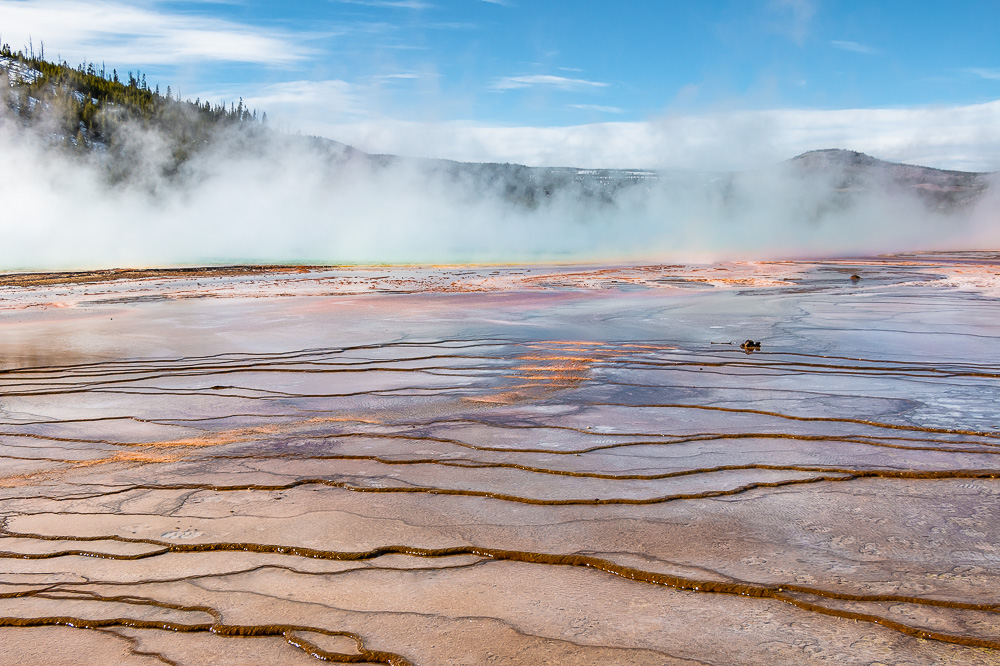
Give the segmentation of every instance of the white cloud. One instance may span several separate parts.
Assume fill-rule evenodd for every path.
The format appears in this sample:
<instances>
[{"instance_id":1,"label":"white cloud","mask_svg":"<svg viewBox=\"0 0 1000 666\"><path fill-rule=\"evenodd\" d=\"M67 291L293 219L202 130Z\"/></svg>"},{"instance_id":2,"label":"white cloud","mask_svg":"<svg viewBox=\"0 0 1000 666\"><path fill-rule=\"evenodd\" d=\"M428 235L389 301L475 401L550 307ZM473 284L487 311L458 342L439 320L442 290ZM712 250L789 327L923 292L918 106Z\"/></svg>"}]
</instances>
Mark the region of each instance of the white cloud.
<instances>
[{"instance_id":1,"label":"white cloud","mask_svg":"<svg viewBox=\"0 0 1000 666\"><path fill-rule=\"evenodd\" d=\"M1000 69L976 68L968 68L966 71L981 78L989 80L1000 80Z\"/></svg>"},{"instance_id":2,"label":"white cloud","mask_svg":"<svg viewBox=\"0 0 1000 666\"><path fill-rule=\"evenodd\" d=\"M404 73L394 73L374 76L373 79L381 81L390 80L416 80L421 78L421 75L413 72L408 72Z\"/></svg>"},{"instance_id":3,"label":"white cloud","mask_svg":"<svg viewBox=\"0 0 1000 666\"><path fill-rule=\"evenodd\" d=\"M314 116L301 125L303 130L342 141L367 151L477 161L511 162L532 165L563 165L593 168L599 167L701 169L751 169L813 149L838 148L858 150L880 158L942 168L979 171L1000 170L1000 100L979 105L892 109L799 110L793 109L697 115L671 116L644 122L611 122L562 127L495 127L466 122L426 123L363 119L357 121L326 122ZM289 125L297 122L293 116L288 116Z\"/></svg>"},{"instance_id":4,"label":"white cloud","mask_svg":"<svg viewBox=\"0 0 1000 666\"><path fill-rule=\"evenodd\" d=\"M351 4L385 8L402 8L419 10L432 8L434 5L418 0L338 0L344 4Z\"/></svg>"},{"instance_id":5,"label":"white cloud","mask_svg":"<svg viewBox=\"0 0 1000 666\"><path fill-rule=\"evenodd\" d=\"M834 47L843 50L859 54L874 55L879 53L879 50L853 41L833 40L829 43Z\"/></svg>"},{"instance_id":6,"label":"white cloud","mask_svg":"<svg viewBox=\"0 0 1000 666\"><path fill-rule=\"evenodd\" d=\"M296 80L267 85L241 97L246 107L266 112L278 130L317 132L316 128L333 123L353 122L362 119L370 119L368 99L369 89L343 80L324 80L320 81ZM241 91L234 89L201 91L197 96L204 100L217 102L221 100L234 101L241 95Z\"/></svg>"},{"instance_id":7,"label":"white cloud","mask_svg":"<svg viewBox=\"0 0 1000 666\"><path fill-rule=\"evenodd\" d=\"M568 107L588 111L594 111L604 113L610 113L617 114L624 113L624 109L619 107L611 106L588 104L572 104Z\"/></svg>"},{"instance_id":8,"label":"white cloud","mask_svg":"<svg viewBox=\"0 0 1000 666\"><path fill-rule=\"evenodd\" d=\"M234 22L168 11L154 3L145 3L139 6L106 0L89 1L73 0L0 0L3 40L16 50L28 43L29 35L33 37L37 54L40 40L45 42L47 58L54 58L57 54L72 62L86 58L134 65L173 64L203 60L242 62L270 65L286 64L305 58L310 51L301 45L301 40L271 28L267 29Z\"/></svg>"},{"instance_id":9,"label":"white cloud","mask_svg":"<svg viewBox=\"0 0 1000 666\"><path fill-rule=\"evenodd\" d=\"M578 90L590 88L599 88L608 87L609 83L549 75L525 75L499 78L489 87L494 90L502 91L541 86L553 87L562 90Z\"/></svg>"},{"instance_id":10,"label":"white cloud","mask_svg":"<svg viewBox=\"0 0 1000 666\"><path fill-rule=\"evenodd\" d=\"M769 8L783 20L779 26L780 31L786 34L799 45L803 44L809 32L812 19L817 10L817 4L815 0L772 0Z\"/></svg>"},{"instance_id":11,"label":"white cloud","mask_svg":"<svg viewBox=\"0 0 1000 666\"><path fill-rule=\"evenodd\" d=\"M479 24L470 22L452 21L439 21L439 22L426 23L426 27L430 29L467 31L470 30L477 30L480 28Z\"/></svg>"}]
</instances>

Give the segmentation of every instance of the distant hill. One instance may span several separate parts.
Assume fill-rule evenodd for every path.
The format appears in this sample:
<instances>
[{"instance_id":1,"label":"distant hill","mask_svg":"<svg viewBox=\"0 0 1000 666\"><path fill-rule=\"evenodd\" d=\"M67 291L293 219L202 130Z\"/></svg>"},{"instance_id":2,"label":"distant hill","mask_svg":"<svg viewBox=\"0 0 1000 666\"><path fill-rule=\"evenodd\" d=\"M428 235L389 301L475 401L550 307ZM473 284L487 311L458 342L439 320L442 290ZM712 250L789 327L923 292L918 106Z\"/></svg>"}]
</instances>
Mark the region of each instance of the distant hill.
<instances>
[{"instance_id":1,"label":"distant hill","mask_svg":"<svg viewBox=\"0 0 1000 666\"><path fill-rule=\"evenodd\" d=\"M897 163L880 160L856 151L827 149L806 152L788 161L792 167L806 174L828 173L837 175L836 189L843 193L869 191L877 187L889 187L914 193L933 206L945 208L965 206L977 200L988 188L991 174L964 172Z\"/></svg>"},{"instance_id":2,"label":"distant hill","mask_svg":"<svg viewBox=\"0 0 1000 666\"><path fill-rule=\"evenodd\" d=\"M918 198L931 210L949 212L972 205L982 197L996 179L995 174L952 171L883 161L859 152L836 149L827 149L807 152L783 162L752 171L738 172L705 172L639 169L588 169L564 167L530 167L508 164L483 164L360 154L366 159L385 164L402 163L419 164L456 182L473 179L478 183L484 183L506 198L531 206L555 195L570 196L592 201L596 205L613 204L622 193L650 192L683 192L689 197L701 192L706 197L743 200L747 190L767 190L770 183L823 189L830 205L846 207L853 199L872 193L909 194Z\"/></svg>"},{"instance_id":3,"label":"distant hill","mask_svg":"<svg viewBox=\"0 0 1000 666\"><path fill-rule=\"evenodd\" d=\"M125 181L147 157L145 143L128 140L136 127L157 132L170 154L156 164L161 176L183 178L182 166L196 154L223 144L229 155L241 152L254 155L262 143L283 142L328 154L331 168L353 162L375 170L406 166L470 191L470 196L495 196L530 209L553 197L568 197L598 206L616 204L622 194L640 195L657 191L704 193L725 201L739 199L730 192L745 193L776 178L827 188L830 206L840 206L863 193L877 191L903 192L915 195L932 210L949 211L974 204L990 186L990 174L958 172L886 162L858 152L843 150L815 150L760 170L739 173L664 171L641 169L583 169L567 167L530 167L512 164L473 163L369 154L333 140L280 134L267 128L266 114L245 107L242 100L214 105L206 101L183 101L169 90L150 89L142 72L108 72L90 63L75 67L16 52L0 46L0 81L6 78L8 85L0 85L0 102L24 129L36 132L52 147L82 154L102 154L109 182Z\"/></svg>"}]
</instances>

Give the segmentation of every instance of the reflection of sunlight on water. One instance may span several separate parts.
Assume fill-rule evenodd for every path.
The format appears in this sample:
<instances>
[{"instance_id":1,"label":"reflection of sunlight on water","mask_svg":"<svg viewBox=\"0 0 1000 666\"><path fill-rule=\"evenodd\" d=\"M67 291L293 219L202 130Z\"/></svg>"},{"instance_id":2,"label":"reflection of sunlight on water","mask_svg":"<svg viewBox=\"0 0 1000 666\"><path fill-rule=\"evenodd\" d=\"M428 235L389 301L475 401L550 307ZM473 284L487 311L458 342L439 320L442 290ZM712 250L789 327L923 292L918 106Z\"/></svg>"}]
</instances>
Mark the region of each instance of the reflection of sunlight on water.
<instances>
[{"instance_id":1,"label":"reflection of sunlight on water","mask_svg":"<svg viewBox=\"0 0 1000 666\"><path fill-rule=\"evenodd\" d=\"M97 633L50 626L67 617L79 627L106 617L123 618L144 649L161 634L192 657L169 656L176 663L199 663L208 651L195 635L133 627L176 602L241 620L254 642L226 639L218 654L260 649L270 630L278 651L245 663L287 663L284 621L332 632L354 630L370 645L412 656L415 664L455 663L483 648L517 663L661 663L668 650L723 663L739 652L749 662L799 663L803 644L852 660L861 644L868 660L975 664L976 646L997 647L994 571L1000 451L992 407L1000 374L994 352L998 303L940 286L950 266L850 262L795 275L795 289L650 289L639 297L598 274L589 288L518 285L510 272L514 293L333 296L305 276L297 299L113 303L57 312L23 308L24 325L0 325L0 349L43 368L0 370L0 486L18 486L0 498L5 583L18 585L0 622L43 622L70 643ZM605 631L586 645L548 640L529 655L531 636L567 636ZM659 652L595 651L594 643L632 644L642 639ZM744 356L732 342L749 336L765 340L763 353ZM687 272L691 279L740 276L707 268ZM89 590L123 596L74 605ZM371 280L392 287L395 269L382 269ZM526 630L498 636L496 628L514 625ZM363 575L338 575L358 564Z\"/></svg>"},{"instance_id":2,"label":"reflection of sunlight on water","mask_svg":"<svg viewBox=\"0 0 1000 666\"><path fill-rule=\"evenodd\" d=\"M626 360L638 354L675 348L670 346L632 343L613 344L605 342L583 341L549 341L526 345L531 351L519 355L513 359L513 373L503 376L514 381L497 387L498 393L470 398L470 400L503 404L543 399L559 391L577 387L592 380L591 373L594 368L603 363Z\"/></svg>"},{"instance_id":3,"label":"reflection of sunlight on water","mask_svg":"<svg viewBox=\"0 0 1000 666\"><path fill-rule=\"evenodd\" d=\"M105 465L125 465L129 466L180 462L193 452L201 449L249 442L277 435L284 429L280 426L258 426L250 428L237 428L207 434L203 436L161 441L128 443L129 442L113 442L113 446L128 447L127 450L112 451L103 456L84 460L66 460L67 466L61 468L0 477L0 487L10 487L35 484L41 480L50 480L74 471ZM105 444L112 443L95 440L78 439L79 443Z\"/></svg>"}]
</instances>

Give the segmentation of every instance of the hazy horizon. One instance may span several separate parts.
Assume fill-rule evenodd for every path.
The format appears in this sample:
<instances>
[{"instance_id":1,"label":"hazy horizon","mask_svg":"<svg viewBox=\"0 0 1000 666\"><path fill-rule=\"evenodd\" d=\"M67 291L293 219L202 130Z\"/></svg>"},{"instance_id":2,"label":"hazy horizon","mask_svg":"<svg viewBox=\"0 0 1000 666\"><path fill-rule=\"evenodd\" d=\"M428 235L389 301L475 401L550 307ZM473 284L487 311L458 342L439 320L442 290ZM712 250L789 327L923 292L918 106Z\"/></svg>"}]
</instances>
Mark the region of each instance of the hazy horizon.
<instances>
[{"instance_id":1,"label":"hazy horizon","mask_svg":"<svg viewBox=\"0 0 1000 666\"><path fill-rule=\"evenodd\" d=\"M988 249L1000 246L1000 231L995 224L996 187L972 206L950 212L930 209L914 192L901 191L878 176L873 189L863 189L845 198L837 193L843 165L806 173L787 163L737 174L721 185L703 178L695 182L664 180L609 190L595 199L573 181L534 202L511 197L511 187L538 187L505 179L525 176L465 167L454 173L438 162L400 160L392 163L354 159L327 145L277 133L261 132L247 148L240 127L218 130L211 144L194 153L175 174L171 140L157 130L134 127L122 134L116 159L101 151L83 155L51 146L49 136L22 127L0 113L0 152L14 166L0 183L4 243L0 249L0 265L6 270L73 269L235 263L358 264L428 264L605 261L625 262L751 260L845 256L921 250ZM108 168L119 159L120 180L109 180Z\"/></svg>"}]
</instances>

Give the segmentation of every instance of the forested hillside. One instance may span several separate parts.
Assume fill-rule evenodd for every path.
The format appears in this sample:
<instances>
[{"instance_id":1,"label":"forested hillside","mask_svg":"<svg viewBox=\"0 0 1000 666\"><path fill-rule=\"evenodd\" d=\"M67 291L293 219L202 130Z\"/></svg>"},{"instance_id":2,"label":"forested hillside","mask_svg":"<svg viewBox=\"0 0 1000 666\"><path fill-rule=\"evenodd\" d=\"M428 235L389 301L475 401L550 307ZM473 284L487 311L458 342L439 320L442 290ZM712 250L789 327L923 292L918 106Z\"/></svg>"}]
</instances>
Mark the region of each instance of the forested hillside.
<instances>
[{"instance_id":1,"label":"forested hillside","mask_svg":"<svg viewBox=\"0 0 1000 666\"><path fill-rule=\"evenodd\" d=\"M201 146L210 143L221 127L238 126L253 132L266 124L266 114L246 107L241 100L228 104L185 100L173 95L169 86L162 92L157 84L150 88L145 75L139 71L120 73L88 62L73 68L65 62L56 63L45 60L41 54L14 52L5 43L0 49L0 84L0 101L9 116L17 119L26 127L43 133L51 143L88 152L106 150L114 152L123 148L122 134L132 128L154 129L169 140L174 169Z\"/></svg>"}]
</instances>

